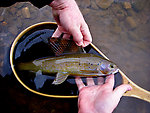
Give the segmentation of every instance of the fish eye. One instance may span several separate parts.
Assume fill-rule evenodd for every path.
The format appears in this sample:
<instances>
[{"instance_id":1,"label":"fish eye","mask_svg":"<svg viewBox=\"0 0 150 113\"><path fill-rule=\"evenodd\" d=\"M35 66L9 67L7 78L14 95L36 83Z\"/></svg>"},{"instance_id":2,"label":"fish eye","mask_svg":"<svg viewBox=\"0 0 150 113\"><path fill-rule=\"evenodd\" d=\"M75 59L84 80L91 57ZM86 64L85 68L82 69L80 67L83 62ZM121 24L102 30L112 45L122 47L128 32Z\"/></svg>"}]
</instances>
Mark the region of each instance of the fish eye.
<instances>
[{"instance_id":1,"label":"fish eye","mask_svg":"<svg viewBox=\"0 0 150 113\"><path fill-rule=\"evenodd\" d=\"M115 66L112 64L109 65L110 68L114 68Z\"/></svg>"}]
</instances>

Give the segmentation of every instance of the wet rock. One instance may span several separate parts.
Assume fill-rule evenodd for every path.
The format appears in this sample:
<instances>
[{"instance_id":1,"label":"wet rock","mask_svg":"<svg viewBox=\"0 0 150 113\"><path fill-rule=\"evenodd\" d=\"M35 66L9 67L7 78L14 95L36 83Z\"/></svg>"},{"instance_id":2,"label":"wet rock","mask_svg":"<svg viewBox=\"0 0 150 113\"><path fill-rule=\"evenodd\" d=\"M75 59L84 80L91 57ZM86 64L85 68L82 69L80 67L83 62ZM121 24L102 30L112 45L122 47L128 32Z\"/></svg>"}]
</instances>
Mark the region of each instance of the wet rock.
<instances>
[{"instance_id":1,"label":"wet rock","mask_svg":"<svg viewBox=\"0 0 150 113\"><path fill-rule=\"evenodd\" d=\"M3 41L3 38L0 38L0 41Z\"/></svg>"},{"instance_id":2,"label":"wet rock","mask_svg":"<svg viewBox=\"0 0 150 113\"><path fill-rule=\"evenodd\" d=\"M22 22L21 18L17 18L17 21L16 26L19 28L23 27L22 26Z\"/></svg>"},{"instance_id":3,"label":"wet rock","mask_svg":"<svg viewBox=\"0 0 150 113\"><path fill-rule=\"evenodd\" d=\"M131 7L131 6L130 2L124 2L123 5L125 9L130 9Z\"/></svg>"},{"instance_id":4,"label":"wet rock","mask_svg":"<svg viewBox=\"0 0 150 113\"><path fill-rule=\"evenodd\" d=\"M0 8L0 14L2 14L2 13L5 9L1 7Z\"/></svg>"},{"instance_id":5,"label":"wet rock","mask_svg":"<svg viewBox=\"0 0 150 113\"><path fill-rule=\"evenodd\" d=\"M119 25L119 20L116 18L115 17L112 21L112 25L116 25L114 26Z\"/></svg>"},{"instance_id":6,"label":"wet rock","mask_svg":"<svg viewBox=\"0 0 150 113\"><path fill-rule=\"evenodd\" d=\"M8 29L9 32L14 35L17 35L18 31L17 27L15 26L10 26Z\"/></svg>"},{"instance_id":7,"label":"wet rock","mask_svg":"<svg viewBox=\"0 0 150 113\"><path fill-rule=\"evenodd\" d=\"M0 24L3 26L6 26L7 24L8 23L4 21Z\"/></svg>"},{"instance_id":8,"label":"wet rock","mask_svg":"<svg viewBox=\"0 0 150 113\"><path fill-rule=\"evenodd\" d=\"M17 17L20 17L22 15L22 11L20 10L18 10L16 14Z\"/></svg>"},{"instance_id":9,"label":"wet rock","mask_svg":"<svg viewBox=\"0 0 150 113\"><path fill-rule=\"evenodd\" d=\"M32 6L30 7L30 15L32 16L30 17L31 19L36 19L38 17L38 14L39 14L39 9L37 7ZM42 8L40 8L40 11ZM49 9L49 11L52 11ZM49 15L50 15L50 12L49 12ZM49 7L50 8L50 7ZM52 14L52 13L51 13ZM48 16L48 15L47 16ZM47 18L48 18L48 17Z\"/></svg>"},{"instance_id":10,"label":"wet rock","mask_svg":"<svg viewBox=\"0 0 150 113\"><path fill-rule=\"evenodd\" d=\"M145 24L147 24L150 19L149 15L145 15L144 13L141 13L140 17L138 14L137 18L138 16L138 23Z\"/></svg>"},{"instance_id":11,"label":"wet rock","mask_svg":"<svg viewBox=\"0 0 150 113\"><path fill-rule=\"evenodd\" d=\"M4 63L2 60L0 63L0 67L2 67Z\"/></svg>"},{"instance_id":12,"label":"wet rock","mask_svg":"<svg viewBox=\"0 0 150 113\"><path fill-rule=\"evenodd\" d=\"M138 34L132 31L129 31L128 34L129 35L128 39L130 39L132 41L137 43L138 41L139 43L139 38Z\"/></svg>"},{"instance_id":13,"label":"wet rock","mask_svg":"<svg viewBox=\"0 0 150 113\"><path fill-rule=\"evenodd\" d=\"M91 0L91 8L93 9L97 9L95 10L99 9L99 8L96 3L95 0Z\"/></svg>"},{"instance_id":14,"label":"wet rock","mask_svg":"<svg viewBox=\"0 0 150 113\"><path fill-rule=\"evenodd\" d=\"M117 18L120 22L121 21L124 20L127 14L128 13L124 10L123 9L121 5L119 4L112 4L112 7L110 9Z\"/></svg>"},{"instance_id":15,"label":"wet rock","mask_svg":"<svg viewBox=\"0 0 150 113\"><path fill-rule=\"evenodd\" d=\"M120 21L124 20L127 14L124 10L119 10L121 11L118 11L116 15L117 17Z\"/></svg>"},{"instance_id":16,"label":"wet rock","mask_svg":"<svg viewBox=\"0 0 150 113\"><path fill-rule=\"evenodd\" d=\"M99 14L99 16L104 17L106 17L110 14L109 11L108 11L100 10L102 11L97 11L97 14ZM103 21L103 18L102 19Z\"/></svg>"},{"instance_id":17,"label":"wet rock","mask_svg":"<svg viewBox=\"0 0 150 113\"><path fill-rule=\"evenodd\" d=\"M1 54L0 55L0 61L4 59L4 54ZM2 49L1 51L1 53L3 53L5 51L2 52ZM1 45L1 50L3 47Z\"/></svg>"},{"instance_id":18,"label":"wet rock","mask_svg":"<svg viewBox=\"0 0 150 113\"><path fill-rule=\"evenodd\" d=\"M128 9L127 11L127 15L130 16L135 17L137 15L135 11L132 9Z\"/></svg>"},{"instance_id":19,"label":"wet rock","mask_svg":"<svg viewBox=\"0 0 150 113\"><path fill-rule=\"evenodd\" d=\"M91 2L90 0L79 0L78 2L77 0L77 5L78 3L79 7L84 8L86 8L90 6Z\"/></svg>"},{"instance_id":20,"label":"wet rock","mask_svg":"<svg viewBox=\"0 0 150 113\"><path fill-rule=\"evenodd\" d=\"M0 37L7 37L7 33L5 33L1 32L0 35ZM0 38L0 41L3 41L3 38Z\"/></svg>"},{"instance_id":21,"label":"wet rock","mask_svg":"<svg viewBox=\"0 0 150 113\"><path fill-rule=\"evenodd\" d=\"M23 7L25 3L23 2L16 2L13 6L18 9L22 8Z\"/></svg>"},{"instance_id":22,"label":"wet rock","mask_svg":"<svg viewBox=\"0 0 150 113\"><path fill-rule=\"evenodd\" d=\"M9 9L10 14L15 15L16 13L17 8L16 10L16 8L11 6Z\"/></svg>"},{"instance_id":23,"label":"wet rock","mask_svg":"<svg viewBox=\"0 0 150 113\"><path fill-rule=\"evenodd\" d=\"M148 0L135 0L132 4L133 8L137 11L141 11L147 4Z\"/></svg>"},{"instance_id":24,"label":"wet rock","mask_svg":"<svg viewBox=\"0 0 150 113\"><path fill-rule=\"evenodd\" d=\"M41 10L36 9L32 10L32 17L31 18L33 19L37 17L38 15L40 18L40 20L44 21L48 21L53 19L52 12L51 13L51 8L49 6L45 6L42 8L39 9ZM40 11L40 13L37 12ZM32 9L33 9L33 8L32 7Z\"/></svg>"},{"instance_id":25,"label":"wet rock","mask_svg":"<svg viewBox=\"0 0 150 113\"><path fill-rule=\"evenodd\" d=\"M119 34L122 30L120 26L118 25L113 25L115 26L111 25L110 27L110 31L115 34Z\"/></svg>"},{"instance_id":26,"label":"wet rock","mask_svg":"<svg viewBox=\"0 0 150 113\"><path fill-rule=\"evenodd\" d=\"M25 19L26 18L30 18L31 17L30 12L28 7L24 7L26 8L22 8L22 13Z\"/></svg>"},{"instance_id":27,"label":"wet rock","mask_svg":"<svg viewBox=\"0 0 150 113\"><path fill-rule=\"evenodd\" d=\"M137 26L136 22L135 21L132 17L128 16L126 19L126 23L129 28L132 29L136 28Z\"/></svg>"},{"instance_id":28,"label":"wet rock","mask_svg":"<svg viewBox=\"0 0 150 113\"><path fill-rule=\"evenodd\" d=\"M4 19L4 17L2 16L0 16L0 21L1 23Z\"/></svg>"},{"instance_id":29,"label":"wet rock","mask_svg":"<svg viewBox=\"0 0 150 113\"><path fill-rule=\"evenodd\" d=\"M81 11L84 16L88 14L90 11L90 9L89 8L85 8L81 10Z\"/></svg>"},{"instance_id":30,"label":"wet rock","mask_svg":"<svg viewBox=\"0 0 150 113\"><path fill-rule=\"evenodd\" d=\"M96 2L100 8L105 9L106 9L111 6L111 4L115 1L113 0L96 0Z\"/></svg>"},{"instance_id":31,"label":"wet rock","mask_svg":"<svg viewBox=\"0 0 150 113\"><path fill-rule=\"evenodd\" d=\"M116 18L114 18L111 23L110 28L110 30L111 32L116 34L121 33L122 30L118 19Z\"/></svg>"}]
</instances>

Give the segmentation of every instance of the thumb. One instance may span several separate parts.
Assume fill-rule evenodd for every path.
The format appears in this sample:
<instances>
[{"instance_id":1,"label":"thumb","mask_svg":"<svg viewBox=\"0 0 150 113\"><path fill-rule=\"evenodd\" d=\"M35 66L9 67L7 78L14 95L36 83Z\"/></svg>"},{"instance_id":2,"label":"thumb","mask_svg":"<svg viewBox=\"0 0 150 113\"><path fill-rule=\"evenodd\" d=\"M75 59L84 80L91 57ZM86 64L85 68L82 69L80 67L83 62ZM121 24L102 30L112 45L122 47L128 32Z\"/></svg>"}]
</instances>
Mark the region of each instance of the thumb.
<instances>
[{"instance_id":1,"label":"thumb","mask_svg":"<svg viewBox=\"0 0 150 113\"><path fill-rule=\"evenodd\" d=\"M123 84L115 88L113 92L114 92L115 97L119 98L120 99L125 92L128 91L132 90L132 87L128 84Z\"/></svg>"},{"instance_id":2,"label":"thumb","mask_svg":"<svg viewBox=\"0 0 150 113\"><path fill-rule=\"evenodd\" d=\"M76 27L75 27L70 30L70 31L73 37L73 39L78 46L82 46L83 44L83 36L80 30L80 28Z\"/></svg>"},{"instance_id":3,"label":"thumb","mask_svg":"<svg viewBox=\"0 0 150 113\"><path fill-rule=\"evenodd\" d=\"M58 25L60 25L60 20L58 11L54 9L52 9L53 16Z\"/></svg>"}]
</instances>

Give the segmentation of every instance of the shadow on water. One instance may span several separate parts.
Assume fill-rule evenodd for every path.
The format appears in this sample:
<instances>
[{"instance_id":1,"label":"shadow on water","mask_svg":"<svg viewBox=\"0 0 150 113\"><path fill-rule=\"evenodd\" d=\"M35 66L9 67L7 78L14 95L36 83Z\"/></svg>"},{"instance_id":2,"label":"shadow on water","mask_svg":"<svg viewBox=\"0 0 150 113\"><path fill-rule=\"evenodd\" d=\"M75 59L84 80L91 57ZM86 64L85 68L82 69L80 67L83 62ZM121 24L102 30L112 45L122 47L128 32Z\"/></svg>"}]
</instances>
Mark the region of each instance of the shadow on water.
<instances>
[{"instance_id":1,"label":"shadow on water","mask_svg":"<svg viewBox=\"0 0 150 113\"><path fill-rule=\"evenodd\" d=\"M57 113L68 113L72 112L76 113L77 111L77 98L73 99L63 99L51 98L40 96L29 91L22 86L17 80L11 69L10 64L10 59L9 61L10 53L10 48L8 48L7 53L6 55L5 53L3 68L2 74L0 77L0 87L1 91L0 98L1 99L0 106L1 110L9 113L13 112L20 113L31 113L35 112L40 113L42 112L47 113L52 113L50 112ZM26 42L24 46L19 46L19 48L18 48L15 56L16 62L20 61L22 58L22 61L26 61L26 59L31 60L32 60L38 57L39 59L40 55L41 54L35 54L41 49L40 47L44 48L44 50L47 51L47 50L45 47L45 43L41 43L40 46L38 46L34 43L40 44L38 43L41 42L41 38L40 38L36 40L34 37L40 37L38 34L44 31L40 31L40 29L38 33L36 32L31 36L29 36L29 40L25 41ZM44 32L46 35L43 34L42 36L47 37L51 36L54 30L53 31L49 31L47 28ZM34 49L34 51L27 52L29 51L27 50L31 48L29 47L33 48L30 50ZM47 54L46 52L45 52L46 54L42 53L42 56L47 56ZM25 57L23 57L21 58L20 55ZM27 74L25 73L19 73L22 74ZM20 42L17 43L20 44ZM30 81L29 85L31 83ZM27 48L22 48L25 47Z\"/></svg>"},{"instance_id":2,"label":"shadow on water","mask_svg":"<svg viewBox=\"0 0 150 113\"><path fill-rule=\"evenodd\" d=\"M47 97L44 97L33 93L24 88L17 80L13 74L10 65L9 57L10 47L5 57L5 61L3 69L5 76L4 78L0 77L1 88L3 91L1 94L2 101L1 106L3 106L2 108L6 109L7 107L11 108L6 110L8 112L14 111L17 112L32 112L34 111L30 111L30 106L34 107L36 108L31 110L34 110L40 113L41 110L46 110L43 112L55 111L53 112L65 113L69 112L68 113L73 111L74 113L77 112L77 98L73 99L62 99L52 98L47 100ZM39 28L32 30L21 37L16 45L14 55L14 65L21 62L27 62L36 59L49 56L54 56L54 55L50 48L48 44L46 44L44 39L48 40L52 35L55 29L49 28L45 25L46 26L40 26ZM61 85L56 86L51 84L55 77L54 76L56 75L52 75L52 77L43 74L39 79L42 79L42 76L46 76L46 81L39 87L35 85L37 84L41 84L40 81L35 81L35 73L34 73L27 71L17 71L17 73L21 80L29 87L34 90L44 93L54 95L78 95L78 90L75 83L74 78L68 78L68 80ZM101 55L89 45L85 48L85 52L99 55ZM121 84L122 82L121 77L119 73L117 73L115 77L116 80L117 78L117 82L115 83L115 87ZM84 77L83 79L84 83L86 81ZM39 105L40 109L39 111L38 107ZM94 77L95 81L97 80ZM42 105L43 109L41 107ZM36 104L39 103L38 105ZM48 104L51 103L53 104Z\"/></svg>"},{"instance_id":3,"label":"shadow on water","mask_svg":"<svg viewBox=\"0 0 150 113\"><path fill-rule=\"evenodd\" d=\"M48 97L44 97L33 93L24 88L17 80L13 74L10 66L9 55L10 48L9 48L4 61L5 61L3 69L3 74L6 74L5 75L4 79L1 75L0 80L1 88L3 91L1 94L1 105L4 110L5 108L7 112L15 111L16 112L23 112L23 113L36 111L37 113L43 111L47 113L48 111L59 113L68 113L73 111L75 113L77 112L77 98L67 99L62 99L52 98L48 99ZM14 56L14 65L21 62L26 62L45 57L50 57L54 56L54 54L51 50L49 46L46 41L47 40L51 37L54 31L56 26L53 28L49 28L48 29L49 25L43 25L45 26L40 26L35 29L32 30L21 37L15 47ZM38 77L40 78L36 80L35 79L36 74L32 72L26 71L18 71L16 67L18 76L23 82L25 84L30 88L36 91L48 94L53 95L71 96L78 95L78 90L75 83L74 78L71 77L66 80L63 84L56 86L57 85L52 85L52 82L55 78L55 74L50 76L46 74L41 74L43 75ZM115 84L114 88L121 84L122 84L122 78L119 72L118 74L115 74ZM95 54L102 56L90 45L85 48L85 52ZM144 108L148 106L149 104L142 101ZM47 79L41 83L40 79ZM130 99L131 103L136 99ZM126 103L124 99L129 97L124 97L123 102ZM86 84L86 81L84 77L83 80ZM118 109L117 109L113 112L117 112ZM10 109L6 109L7 107L11 108ZM96 78L94 78L94 79L96 83ZM141 102L141 99L137 101ZM45 76L45 78L42 77ZM121 103L120 106L122 105Z\"/></svg>"},{"instance_id":4,"label":"shadow on water","mask_svg":"<svg viewBox=\"0 0 150 113\"><path fill-rule=\"evenodd\" d=\"M150 20L149 15L150 4L149 0L142 0L144 1L136 0L122 0L120 1L116 0L108 2L106 9L102 6L101 2L96 2L99 0L84 0L86 1L77 0L82 13L90 28L93 38L93 43L107 55L111 59L122 68L129 78L139 85L148 90L149 90L149 47L149 26ZM9 62L9 50L10 44L17 34L27 27L38 22L45 21L53 21L52 17L50 14L50 9L47 7L42 8L40 10L28 3L19 3L15 5L8 8L0 8L0 54L0 66L2 67L3 62L3 68L0 75L0 87L1 91L0 98L1 100L0 105L1 111L4 111L10 113L14 112L19 113L34 113L32 112L41 113L41 112L48 113L77 113L77 99L60 99L43 97L33 93L24 88L17 80L13 74ZM123 97L120 102L114 113L150 113L149 103L135 98ZM34 38L31 40L26 40L28 43L25 44L26 48L24 52L28 53L24 60L32 55L28 50L31 46L29 42L41 43ZM122 83L119 73L115 77L116 81L115 86L117 86ZM35 45L33 49L38 48L34 53L34 54L39 52L36 52L40 47ZM29 10L28 14L24 12L24 8ZM34 83L30 77L29 83ZM43 41L42 47L46 48ZM32 85L36 90L36 85ZM38 37L38 33L34 35ZM34 56L34 60L38 56ZM19 47L20 52L22 47ZM30 14L30 17L26 17ZM19 57L19 53L17 53L17 54ZM5 48L3 51L3 47ZM34 74L31 75L35 76ZM74 93L77 94L77 92Z\"/></svg>"}]
</instances>

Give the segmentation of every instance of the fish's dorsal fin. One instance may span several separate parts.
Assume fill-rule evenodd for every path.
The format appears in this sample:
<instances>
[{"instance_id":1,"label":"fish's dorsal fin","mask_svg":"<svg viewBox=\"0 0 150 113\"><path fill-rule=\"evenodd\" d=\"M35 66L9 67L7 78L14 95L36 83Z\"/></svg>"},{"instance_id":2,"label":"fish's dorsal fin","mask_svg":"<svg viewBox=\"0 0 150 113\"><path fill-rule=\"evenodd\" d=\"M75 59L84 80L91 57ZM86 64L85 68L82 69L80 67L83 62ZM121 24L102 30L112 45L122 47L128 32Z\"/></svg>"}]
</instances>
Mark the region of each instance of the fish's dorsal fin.
<instances>
[{"instance_id":1,"label":"fish's dorsal fin","mask_svg":"<svg viewBox=\"0 0 150 113\"><path fill-rule=\"evenodd\" d=\"M85 51L83 47L77 46L75 42L70 38L70 39L59 38L55 38L53 37L49 39L49 43L50 47L55 54L55 56L59 56L65 54L70 54L81 53L85 53Z\"/></svg>"},{"instance_id":2,"label":"fish's dorsal fin","mask_svg":"<svg viewBox=\"0 0 150 113\"><path fill-rule=\"evenodd\" d=\"M58 85L64 82L67 78L69 74L70 73L64 72L58 72L55 79L52 84L57 85Z\"/></svg>"}]
</instances>

